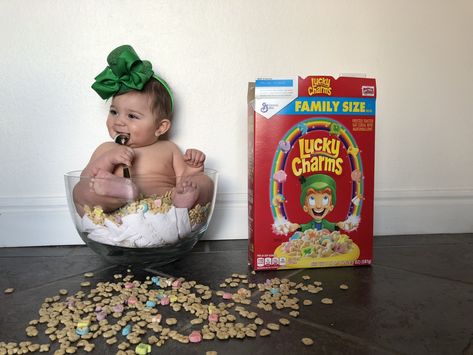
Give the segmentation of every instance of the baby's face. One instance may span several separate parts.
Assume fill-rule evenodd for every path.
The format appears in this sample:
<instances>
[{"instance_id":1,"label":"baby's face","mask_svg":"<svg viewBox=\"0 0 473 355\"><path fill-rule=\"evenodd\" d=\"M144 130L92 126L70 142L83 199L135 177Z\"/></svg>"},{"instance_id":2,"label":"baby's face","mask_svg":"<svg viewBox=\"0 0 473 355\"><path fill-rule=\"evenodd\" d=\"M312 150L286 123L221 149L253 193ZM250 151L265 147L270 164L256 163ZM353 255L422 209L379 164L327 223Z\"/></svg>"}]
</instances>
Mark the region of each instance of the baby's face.
<instances>
[{"instance_id":1,"label":"baby's face","mask_svg":"<svg viewBox=\"0 0 473 355\"><path fill-rule=\"evenodd\" d=\"M110 135L113 139L119 134L124 134L130 137L126 145L134 148L146 146L154 143L159 139L156 133L159 127L158 122L151 110L150 100L149 96L137 91L133 91L113 97L106 123Z\"/></svg>"}]
</instances>

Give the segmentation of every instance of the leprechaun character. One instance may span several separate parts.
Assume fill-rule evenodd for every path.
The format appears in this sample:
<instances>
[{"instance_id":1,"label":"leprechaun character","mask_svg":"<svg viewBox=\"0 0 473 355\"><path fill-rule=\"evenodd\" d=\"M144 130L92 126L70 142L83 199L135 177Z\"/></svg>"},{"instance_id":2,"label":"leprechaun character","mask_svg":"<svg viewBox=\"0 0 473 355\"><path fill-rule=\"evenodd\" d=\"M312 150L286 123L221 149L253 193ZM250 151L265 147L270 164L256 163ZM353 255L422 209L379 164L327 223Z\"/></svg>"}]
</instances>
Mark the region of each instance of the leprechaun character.
<instances>
[{"instance_id":1,"label":"leprechaun character","mask_svg":"<svg viewBox=\"0 0 473 355\"><path fill-rule=\"evenodd\" d=\"M302 176L300 177L301 187L301 191L300 202L304 211L310 215L313 219L311 222L299 225L298 230L303 232L309 229L320 230L324 230L325 229L331 232L336 230L343 229L344 222L332 223L325 219L325 218L334 208L336 204L336 181L331 177L324 174L315 174L306 178Z\"/></svg>"}]
</instances>

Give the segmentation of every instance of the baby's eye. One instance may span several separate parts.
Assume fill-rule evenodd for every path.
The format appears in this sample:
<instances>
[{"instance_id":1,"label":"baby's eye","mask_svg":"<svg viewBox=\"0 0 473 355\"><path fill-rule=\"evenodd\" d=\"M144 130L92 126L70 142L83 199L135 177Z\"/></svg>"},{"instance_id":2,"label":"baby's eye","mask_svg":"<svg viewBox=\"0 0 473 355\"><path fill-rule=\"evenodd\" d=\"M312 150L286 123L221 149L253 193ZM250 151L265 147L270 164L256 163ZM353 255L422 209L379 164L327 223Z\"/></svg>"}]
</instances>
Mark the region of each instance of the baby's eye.
<instances>
[{"instance_id":1,"label":"baby's eye","mask_svg":"<svg viewBox=\"0 0 473 355\"><path fill-rule=\"evenodd\" d=\"M328 196L324 196L322 202L323 206L327 206L329 203L329 198Z\"/></svg>"},{"instance_id":2,"label":"baby's eye","mask_svg":"<svg viewBox=\"0 0 473 355\"><path fill-rule=\"evenodd\" d=\"M309 196L309 205L311 206L315 206L315 199L312 195L310 198Z\"/></svg>"},{"instance_id":3,"label":"baby's eye","mask_svg":"<svg viewBox=\"0 0 473 355\"><path fill-rule=\"evenodd\" d=\"M139 117L134 114L128 114L128 118L131 119L139 119Z\"/></svg>"},{"instance_id":4,"label":"baby's eye","mask_svg":"<svg viewBox=\"0 0 473 355\"><path fill-rule=\"evenodd\" d=\"M110 109L109 112L111 115L116 116L117 115L117 111L114 109Z\"/></svg>"}]
</instances>

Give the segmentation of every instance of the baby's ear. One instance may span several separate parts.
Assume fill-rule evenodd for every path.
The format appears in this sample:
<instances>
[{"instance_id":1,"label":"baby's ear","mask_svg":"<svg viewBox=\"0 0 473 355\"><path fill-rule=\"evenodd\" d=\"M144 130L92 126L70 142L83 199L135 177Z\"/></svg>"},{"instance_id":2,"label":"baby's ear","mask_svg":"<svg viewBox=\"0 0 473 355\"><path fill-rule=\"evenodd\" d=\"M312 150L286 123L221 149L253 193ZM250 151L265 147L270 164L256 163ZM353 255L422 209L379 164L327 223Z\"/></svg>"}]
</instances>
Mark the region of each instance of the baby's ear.
<instances>
[{"instance_id":1,"label":"baby's ear","mask_svg":"<svg viewBox=\"0 0 473 355\"><path fill-rule=\"evenodd\" d=\"M166 133L171 127L171 121L168 119L161 119L159 123L155 132L155 136L158 137Z\"/></svg>"}]
</instances>

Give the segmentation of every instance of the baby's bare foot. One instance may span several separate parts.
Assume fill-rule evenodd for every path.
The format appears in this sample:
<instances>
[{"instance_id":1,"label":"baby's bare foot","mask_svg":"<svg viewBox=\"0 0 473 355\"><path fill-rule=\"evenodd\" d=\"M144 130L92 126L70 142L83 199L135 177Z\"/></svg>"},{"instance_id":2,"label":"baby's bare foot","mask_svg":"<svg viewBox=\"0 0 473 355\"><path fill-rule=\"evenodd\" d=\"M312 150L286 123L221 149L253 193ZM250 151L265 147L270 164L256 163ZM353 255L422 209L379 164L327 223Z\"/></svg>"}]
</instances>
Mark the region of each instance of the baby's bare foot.
<instances>
[{"instance_id":1,"label":"baby's bare foot","mask_svg":"<svg viewBox=\"0 0 473 355\"><path fill-rule=\"evenodd\" d=\"M197 185L193 182L189 181L180 182L176 187L174 191L173 198L173 203L175 207L180 208L190 208L194 205L198 198L198 192Z\"/></svg>"},{"instance_id":2,"label":"baby's bare foot","mask_svg":"<svg viewBox=\"0 0 473 355\"><path fill-rule=\"evenodd\" d=\"M129 179L128 179L114 175L111 173L104 170L99 169L97 173L91 180L90 188L98 195L111 197L123 199L128 200L135 200L138 195L138 191L136 185Z\"/></svg>"}]
</instances>

